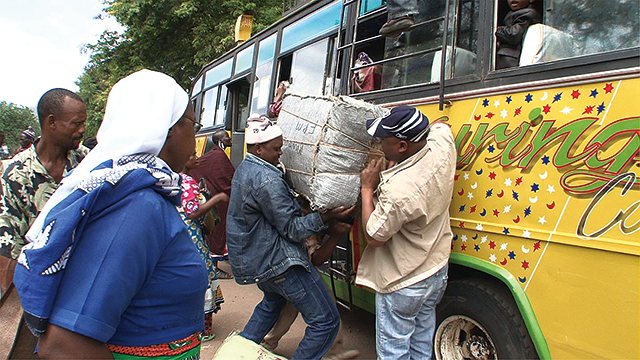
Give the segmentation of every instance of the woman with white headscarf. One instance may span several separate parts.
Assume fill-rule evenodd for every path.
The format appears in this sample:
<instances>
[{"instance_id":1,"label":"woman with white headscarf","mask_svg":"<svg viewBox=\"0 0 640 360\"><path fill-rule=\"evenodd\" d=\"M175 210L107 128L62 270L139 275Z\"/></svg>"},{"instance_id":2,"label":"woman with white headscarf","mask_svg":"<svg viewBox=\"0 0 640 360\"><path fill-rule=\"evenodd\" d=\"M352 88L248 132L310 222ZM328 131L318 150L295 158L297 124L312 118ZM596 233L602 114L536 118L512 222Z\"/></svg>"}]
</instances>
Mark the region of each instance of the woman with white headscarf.
<instances>
[{"instance_id":1,"label":"woman with white headscarf","mask_svg":"<svg viewBox=\"0 0 640 360\"><path fill-rule=\"evenodd\" d=\"M97 134L98 144L77 168L65 179L46 205L27 234L30 243L23 248L14 278L30 329L40 338L39 351L43 358L147 358L182 359L199 356L203 325L204 293L208 285L206 269L176 208L181 201L180 178L177 172L183 168L194 149L196 120L186 92L169 76L148 70L141 70L126 77L114 85L108 97L104 120Z\"/></svg>"}]
</instances>

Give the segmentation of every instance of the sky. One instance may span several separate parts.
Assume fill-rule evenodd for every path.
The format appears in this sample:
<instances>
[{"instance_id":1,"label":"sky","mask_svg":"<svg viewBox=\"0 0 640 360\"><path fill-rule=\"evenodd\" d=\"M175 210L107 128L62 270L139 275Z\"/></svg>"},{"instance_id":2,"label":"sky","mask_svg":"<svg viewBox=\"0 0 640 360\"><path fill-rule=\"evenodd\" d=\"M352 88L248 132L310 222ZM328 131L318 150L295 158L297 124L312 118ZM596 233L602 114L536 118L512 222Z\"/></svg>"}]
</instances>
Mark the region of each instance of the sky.
<instances>
[{"instance_id":1,"label":"sky","mask_svg":"<svg viewBox=\"0 0 640 360\"><path fill-rule=\"evenodd\" d=\"M66 88L72 91L78 91L76 81L89 61L89 55L80 53L84 44L96 44L101 33L107 29L121 31L122 29L112 17L105 16L103 20L93 19L100 14L103 7L102 0L0 0L0 100L28 107L36 107L38 100L47 90L58 87Z\"/></svg>"}]
</instances>

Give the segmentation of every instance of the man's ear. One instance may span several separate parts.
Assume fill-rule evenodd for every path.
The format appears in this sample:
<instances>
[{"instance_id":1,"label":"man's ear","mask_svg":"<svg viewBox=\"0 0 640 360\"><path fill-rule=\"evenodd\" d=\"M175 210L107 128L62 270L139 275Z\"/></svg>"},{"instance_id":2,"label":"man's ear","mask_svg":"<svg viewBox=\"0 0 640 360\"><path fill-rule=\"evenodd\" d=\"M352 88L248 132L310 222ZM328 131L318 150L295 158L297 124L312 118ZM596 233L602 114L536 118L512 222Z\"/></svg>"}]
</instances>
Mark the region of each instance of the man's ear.
<instances>
[{"instance_id":1,"label":"man's ear","mask_svg":"<svg viewBox=\"0 0 640 360\"><path fill-rule=\"evenodd\" d=\"M400 140L398 144L398 152L403 153L401 152L406 152L408 149L408 143L404 140Z\"/></svg>"},{"instance_id":2,"label":"man's ear","mask_svg":"<svg viewBox=\"0 0 640 360\"><path fill-rule=\"evenodd\" d=\"M263 151L261 144L258 144L254 145L254 148L255 154L259 156L260 157L262 153L262 149Z\"/></svg>"},{"instance_id":3,"label":"man's ear","mask_svg":"<svg viewBox=\"0 0 640 360\"><path fill-rule=\"evenodd\" d=\"M55 116L52 114L48 114L45 119L45 121L44 123L49 127L53 129L55 129L57 125Z\"/></svg>"}]
</instances>

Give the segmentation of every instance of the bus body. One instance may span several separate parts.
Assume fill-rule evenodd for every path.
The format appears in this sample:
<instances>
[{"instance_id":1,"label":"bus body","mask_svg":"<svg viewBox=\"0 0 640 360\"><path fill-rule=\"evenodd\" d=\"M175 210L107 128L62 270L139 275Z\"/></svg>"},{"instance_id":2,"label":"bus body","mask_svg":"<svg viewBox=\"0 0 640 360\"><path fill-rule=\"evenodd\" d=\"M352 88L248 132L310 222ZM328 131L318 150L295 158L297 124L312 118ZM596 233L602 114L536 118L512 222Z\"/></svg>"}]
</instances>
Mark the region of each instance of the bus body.
<instances>
[{"instance_id":1,"label":"bus body","mask_svg":"<svg viewBox=\"0 0 640 360\"><path fill-rule=\"evenodd\" d=\"M533 3L543 15L543 25L530 28L526 35L519 67L495 71L495 30L508 10L502 1L448 0L422 2L413 30L393 40L377 36L377 30L386 20L385 1L312 1L205 67L193 82L192 99L205 129L199 134L198 150L205 151L207 134L222 127L230 132L235 145L228 153L236 165L244 157L243 130L249 112L265 113L278 81L289 80L293 90L317 95L348 95L388 107L406 104L416 106L432 121L443 121L451 126L456 142L458 157L450 214L453 233L448 289L439 307L434 351L437 359L490 358L640 358L640 325L640 90L638 1L609 1L541 0ZM353 230L322 269L339 302L374 312L374 293L353 284L358 263L366 244L357 220Z\"/></svg>"}]
</instances>

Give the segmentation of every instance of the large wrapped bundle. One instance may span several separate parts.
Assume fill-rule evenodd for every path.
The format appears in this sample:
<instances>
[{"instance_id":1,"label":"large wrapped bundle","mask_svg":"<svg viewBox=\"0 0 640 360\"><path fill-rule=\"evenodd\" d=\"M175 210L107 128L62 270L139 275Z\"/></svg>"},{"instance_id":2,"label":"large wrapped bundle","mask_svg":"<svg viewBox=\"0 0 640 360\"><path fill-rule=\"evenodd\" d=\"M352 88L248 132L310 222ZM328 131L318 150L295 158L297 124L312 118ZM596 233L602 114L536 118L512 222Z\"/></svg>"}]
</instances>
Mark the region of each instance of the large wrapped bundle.
<instances>
[{"instance_id":1,"label":"large wrapped bundle","mask_svg":"<svg viewBox=\"0 0 640 360\"><path fill-rule=\"evenodd\" d=\"M283 129L284 146L281 161L286 167L286 178L294 189L308 199L313 210L329 209L339 206L352 206L357 202L360 186L360 174L372 150L372 137L367 134L365 120L382 116L388 112L383 108L347 97L322 97L308 96L291 93L285 96L277 124Z\"/></svg>"}]
</instances>

